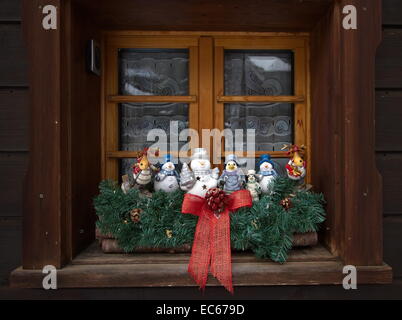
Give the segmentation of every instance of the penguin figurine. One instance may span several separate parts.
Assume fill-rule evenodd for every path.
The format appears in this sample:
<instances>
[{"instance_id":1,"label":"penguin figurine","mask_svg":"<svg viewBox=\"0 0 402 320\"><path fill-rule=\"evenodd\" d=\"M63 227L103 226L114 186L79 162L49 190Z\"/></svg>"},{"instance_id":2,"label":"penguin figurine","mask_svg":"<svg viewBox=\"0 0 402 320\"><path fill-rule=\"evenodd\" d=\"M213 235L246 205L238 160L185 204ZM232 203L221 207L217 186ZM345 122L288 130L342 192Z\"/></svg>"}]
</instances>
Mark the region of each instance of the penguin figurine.
<instances>
[{"instance_id":1,"label":"penguin figurine","mask_svg":"<svg viewBox=\"0 0 402 320\"><path fill-rule=\"evenodd\" d=\"M248 170L247 177L247 181L246 188L250 193L254 202L259 201L259 196L261 193L261 187L258 181L257 182L256 171L254 170Z\"/></svg>"},{"instance_id":2,"label":"penguin figurine","mask_svg":"<svg viewBox=\"0 0 402 320\"><path fill-rule=\"evenodd\" d=\"M258 164L259 166L259 172L257 176L259 183L261 187L262 194L271 194L274 182L278 175L274 168L274 165L269 154L265 154L260 157L260 159Z\"/></svg>"},{"instance_id":3,"label":"penguin figurine","mask_svg":"<svg viewBox=\"0 0 402 320\"><path fill-rule=\"evenodd\" d=\"M245 184L245 176L243 172L239 167L237 159L235 155L232 154L227 157L225 165L225 169L219 179L219 185L223 186L224 193L230 194L241 189Z\"/></svg>"},{"instance_id":4,"label":"penguin figurine","mask_svg":"<svg viewBox=\"0 0 402 320\"><path fill-rule=\"evenodd\" d=\"M165 163L161 166L161 171L156 174L154 182L154 187L155 191L163 191L168 193L173 192L179 189L179 184L180 178L178 173L173 162L172 163L172 158L170 154L165 155Z\"/></svg>"}]
</instances>

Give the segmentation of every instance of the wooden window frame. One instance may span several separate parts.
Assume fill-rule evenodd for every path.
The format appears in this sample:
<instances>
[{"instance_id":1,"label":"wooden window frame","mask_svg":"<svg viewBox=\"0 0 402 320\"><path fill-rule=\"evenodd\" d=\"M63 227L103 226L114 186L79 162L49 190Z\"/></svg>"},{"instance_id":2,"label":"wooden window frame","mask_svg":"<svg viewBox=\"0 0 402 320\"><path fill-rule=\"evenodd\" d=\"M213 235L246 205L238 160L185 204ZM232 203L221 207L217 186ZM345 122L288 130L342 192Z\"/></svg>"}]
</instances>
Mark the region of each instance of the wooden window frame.
<instances>
[{"instance_id":1,"label":"wooden window frame","mask_svg":"<svg viewBox=\"0 0 402 320\"><path fill-rule=\"evenodd\" d=\"M189 104L189 127L196 130L200 133L201 129L216 128L220 130L224 130L224 104L232 102L277 102L292 103L294 107L294 144L307 146L307 160L310 153L310 140L309 65L308 55L309 37L305 34L291 36L275 33L255 34L251 35L239 32L221 33L178 32L160 33L152 32L148 34L144 32L116 32L107 32L104 38L105 51L104 66L105 73L103 79L104 87L102 95L102 174L103 178L118 180L118 160L124 158L134 158L138 156L139 150L133 151L118 151L118 109L120 103L139 102L177 102ZM127 48L189 49L189 96L123 96L118 94L118 49ZM224 96L224 53L226 49L279 50L291 50L294 55L294 96ZM274 158L283 158L287 156L285 152L279 151L272 152L266 151L256 151L255 157L268 153ZM238 154L239 157L247 156L246 151ZM223 157L228 153L222 150ZM309 174L306 179L310 181ZM310 167L310 161L306 161Z\"/></svg>"},{"instance_id":2,"label":"wooden window frame","mask_svg":"<svg viewBox=\"0 0 402 320\"><path fill-rule=\"evenodd\" d=\"M102 131L101 135L102 153L102 174L103 178L108 179L118 180L118 160L124 158L133 158L138 156L139 150L135 151L119 151L118 110L120 103L135 102L177 102L189 104L189 126L194 129L198 130L198 103L197 99L198 85L198 39L194 36L185 36L181 37L169 36L144 36L140 35L126 36L115 34L104 37L104 47L106 54L103 64L105 72L103 79L104 87L102 90ZM119 94L118 81L118 50L126 48L188 49L189 55L189 96L124 96Z\"/></svg>"}]
</instances>

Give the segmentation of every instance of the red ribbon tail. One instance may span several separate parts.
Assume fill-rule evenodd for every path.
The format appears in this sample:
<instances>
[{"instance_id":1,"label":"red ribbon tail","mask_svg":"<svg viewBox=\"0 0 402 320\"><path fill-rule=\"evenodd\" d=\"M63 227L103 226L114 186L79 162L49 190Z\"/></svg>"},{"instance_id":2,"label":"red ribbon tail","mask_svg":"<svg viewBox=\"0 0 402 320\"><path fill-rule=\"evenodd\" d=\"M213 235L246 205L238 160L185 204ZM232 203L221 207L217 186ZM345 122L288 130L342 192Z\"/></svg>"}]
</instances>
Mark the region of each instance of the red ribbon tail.
<instances>
[{"instance_id":1,"label":"red ribbon tail","mask_svg":"<svg viewBox=\"0 0 402 320\"><path fill-rule=\"evenodd\" d=\"M234 292L232 281L231 253L230 234L230 217L227 209L225 212L221 214L219 220L215 218L211 218L215 221L211 221L212 227L212 236L211 240L212 244L211 251L211 273L229 292L233 294Z\"/></svg>"},{"instance_id":2,"label":"red ribbon tail","mask_svg":"<svg viewBox=\"0 0 402 320\"><path fill-rule=\"evenodd\" d=\"M194 240L192 248L192 253L188 267L188 271L195 281L200 287L203 291L205 289L208 276L210 262L211 256L211 245L210 241L211 235L211 228L210 221L206 212L203 213L205 214L201 214L198 221L195 233Z\"/></svg>"}]
</instances>

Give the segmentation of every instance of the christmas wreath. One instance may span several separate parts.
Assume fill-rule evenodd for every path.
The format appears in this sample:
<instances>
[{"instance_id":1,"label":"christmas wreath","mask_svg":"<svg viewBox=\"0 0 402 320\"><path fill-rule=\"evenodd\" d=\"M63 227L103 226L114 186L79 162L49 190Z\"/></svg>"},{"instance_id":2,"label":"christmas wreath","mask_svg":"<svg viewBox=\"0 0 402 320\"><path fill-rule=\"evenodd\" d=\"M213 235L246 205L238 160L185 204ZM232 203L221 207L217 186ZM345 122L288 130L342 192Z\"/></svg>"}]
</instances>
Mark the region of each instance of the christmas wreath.
<instances>
[{"instance_id":1,"label":"christmas wreath","mask_svg":"<svg viewBox=\"0 0 402 320\"><path fill-rule=\"evenodd\" d=\"M94 203L98 217L97 226L102 234L109 234L116 238L120 247L126 252L131 252L138 248L176 248L193 243L198 218L193 215L182 214L182 206L185 192L179 191L167 193L161 191L155 192L150 196L145 196L135 189L130 189L127 193L123 192L118 184L112 181L103 181L100 185L100 194L95 198ZM276 262L283 263L287 260L288 252L291 248L294 234L317 231L320 225L325 219L324 200L323 195L304 189L297 188L297 182L285 177L278 177L274 185L272 195L263 195L259 201L253 203L252 207L245 207L231 213L230 228L231 247L236 250L252 250L258 258L269 258Z\"/></svg>"}]
</instances>

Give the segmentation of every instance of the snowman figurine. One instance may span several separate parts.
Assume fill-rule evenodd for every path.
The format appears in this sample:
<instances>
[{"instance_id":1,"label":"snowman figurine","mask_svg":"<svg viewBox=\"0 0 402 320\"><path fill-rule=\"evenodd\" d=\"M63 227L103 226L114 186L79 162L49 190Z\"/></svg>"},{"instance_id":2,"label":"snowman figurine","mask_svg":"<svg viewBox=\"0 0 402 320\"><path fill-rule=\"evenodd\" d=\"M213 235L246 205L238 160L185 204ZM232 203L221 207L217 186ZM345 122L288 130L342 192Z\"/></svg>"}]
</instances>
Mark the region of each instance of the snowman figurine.
<instances>
[{"instance_id":1,"label":"snowman figurine","mask_svg":"<svg viewBox=\"0 0 402 320\"><path fill-rule=\"evenodd\" d=\"M223 189L226 194L230 194L241 189L245 183L245 177L243 171L238 167L238 163L237 159L235 155L232 154L227 157L225 165L225 169L219 179L219 185L223 185Z\"/></svg>"},{"instance_id":2,"label":"snowman figurine","mask_svg":"<svg viewBox=\"0 0 402 320\"><path fill-rule=\"evenodd\" d=\"M259 162L259 166L260 170L257 176L261 187L262 194L268 194L268 195L272 193L273 185L275 180L278 175L276 171L274 169L274 165L271 159L270 155L264 154L266 155L262 155Z\"/></svg>"},{"instance_id":3,"label":"snowman figurine","mask_svg":"<svg viewBox=\"0 0 402 320\"><path fill-rule=\"evenodd\" d=\"M171 155L167 154L165 157L165 163L161 166L161 171L156 174L154 182L154 187L155 191L163 191L168 193L173 192L179 189L179 180L180 178L178 172L176 171L174 163L172 161Z\"/></svg>"},{"instance_id":4,"label":"snowman figurine","mask_svg":"<svg viewBox=\"0 0 402 320\"><path fill-rule=\"evenodd\" d=\"M248 170L247 177L247 181L246 188L250 193L254 202L260 201L259 200L259 196L261 193L261 187L258 181L257 182L256 171L254 170Z\"/></svg>"},{"instance_id":5,"label":"snowman figurine","mask_svg":"<svg viewBox=\"0 0 402 320\"><path fill-rule=\"evenodd\" d=\"M188 167L184 166L181 175L182 179L180 185L182 190L186 191L188 193L196 195L204 198L208 190L212 188L216 188L218 184L219 172L218 168L211 170L211 164L207 152L204 148L195 148L194 153L191 159L190 167L192 172L191 173Z\"/></svg>"}]
</instances>

